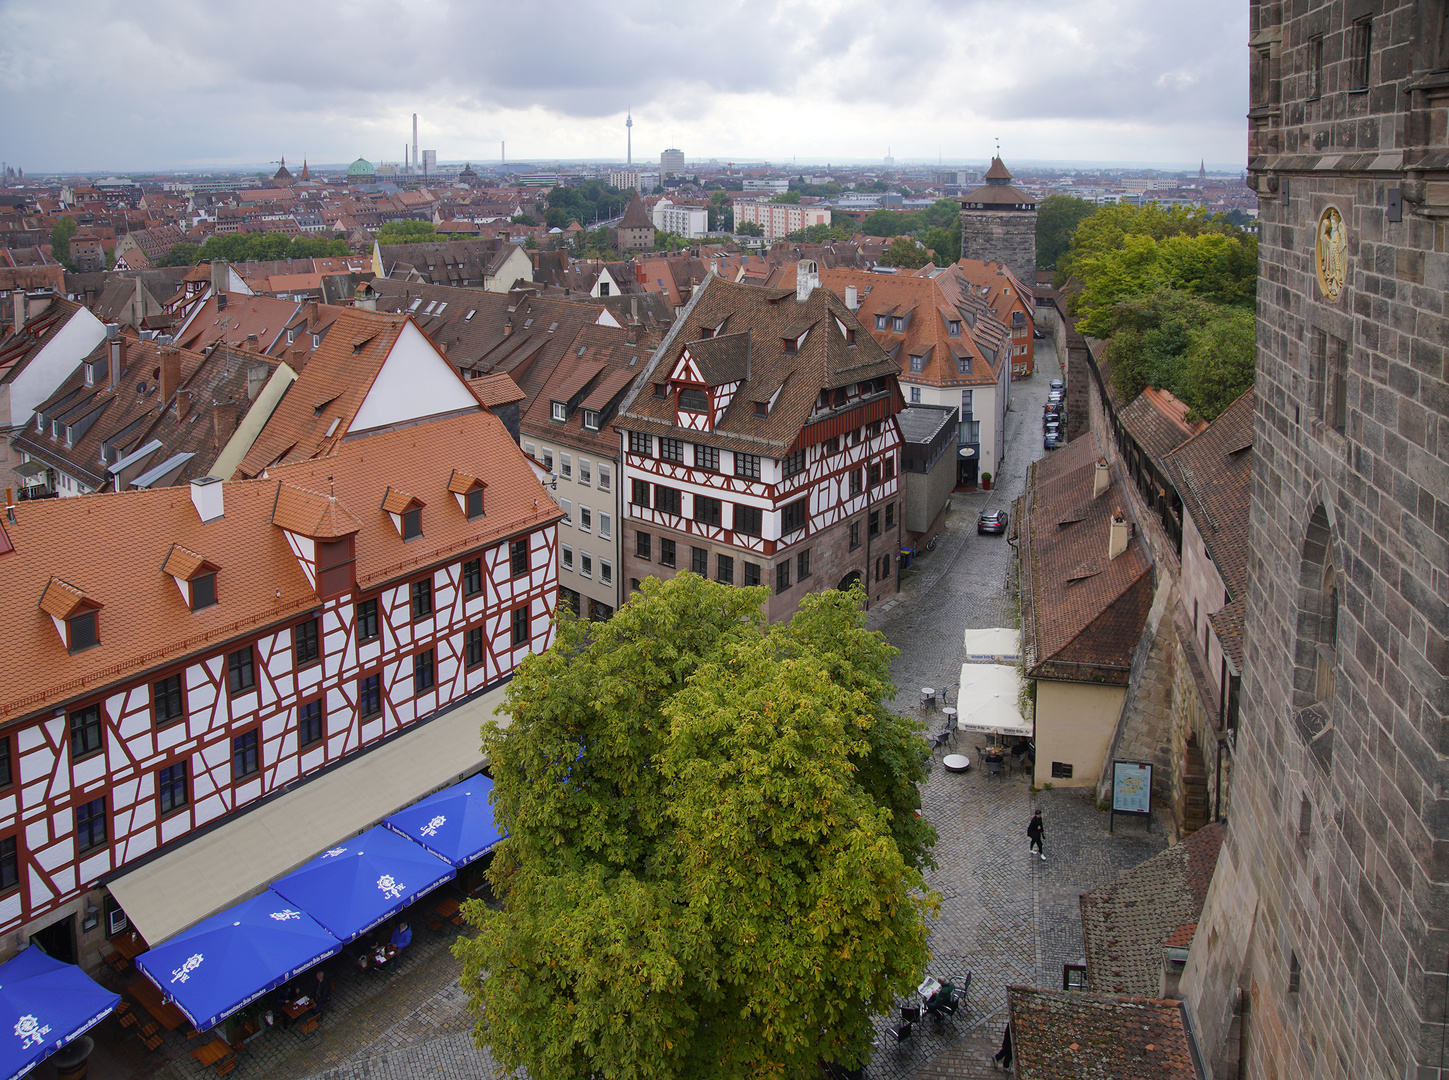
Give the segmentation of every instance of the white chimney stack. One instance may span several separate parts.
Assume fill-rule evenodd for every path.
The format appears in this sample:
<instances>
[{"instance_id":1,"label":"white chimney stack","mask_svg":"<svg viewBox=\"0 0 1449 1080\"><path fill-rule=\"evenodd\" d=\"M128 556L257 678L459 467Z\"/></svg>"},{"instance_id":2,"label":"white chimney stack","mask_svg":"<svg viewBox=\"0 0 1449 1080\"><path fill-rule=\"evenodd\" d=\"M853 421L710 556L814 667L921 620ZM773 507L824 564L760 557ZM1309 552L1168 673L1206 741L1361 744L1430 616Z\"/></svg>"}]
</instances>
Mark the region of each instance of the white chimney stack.
<instances>
[{"instance_id":1,"label":"white chimney stack","mask_svg":"<svg viewBox=\"0 0 1449 1080\"><path fill-rule=\"evenodd\" d=\"M847 285L845 288L845 303L848 309L852 311L857 311L859 306L857 285Z\"/></svg>"},{"instance_id":2,"label":"white chimney stack","mask_svg":"<svg viewBox=\"0 0 1449 1080\"><path fill-rule=\"evenodd\" d=\"M190 484L191 499L203 524L221 518L224 513L223 481L218 477L204 476L193 480Z\"/></svg>"},{"instance_id":3,"label":"white chimney stack","mask_svg":"<svg viewBox=\"0 0 1449 1080\"><path fill-rule=\"evenodd\" d=\"M1110 488L1110 470L1105 457L1099 457L1094 470L1094 487L1093 498L1099 497Z\"/></svg>"},{"instance_id":4,"label":"white chimney stack","mask_svg":"<svg viewBox=\"0 0 1449 1080\"><path fill-rule=\"evenodd\" d=\"M813 260L803 259L798 261L797 274L797 301L803 303L807 301L814 289L819 286L818 264Z\"/></svg>"},{"instance_id":5,"label":"white chimney stack","mask_svg":"<svg viewBox=\"0 0 1449 1080\"><path fill-rule=\"evenodd\" d=\"M1126 551L1131 534L1131 529L1120 506L1114 509L1110 528L1109 551L1109 561L1114 559Z\"/></svg>"}]
</instances>

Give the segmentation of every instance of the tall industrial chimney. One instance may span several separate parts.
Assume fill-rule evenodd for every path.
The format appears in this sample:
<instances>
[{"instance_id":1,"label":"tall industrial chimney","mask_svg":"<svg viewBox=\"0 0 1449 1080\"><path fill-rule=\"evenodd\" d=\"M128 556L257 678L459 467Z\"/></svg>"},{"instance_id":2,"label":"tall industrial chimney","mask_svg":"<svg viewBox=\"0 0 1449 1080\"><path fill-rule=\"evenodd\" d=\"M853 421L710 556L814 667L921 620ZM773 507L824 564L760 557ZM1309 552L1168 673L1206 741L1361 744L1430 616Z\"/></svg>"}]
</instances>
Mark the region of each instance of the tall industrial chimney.
<instances>
[{"instance_id":1,"label":"tall industrial chimney","mask_svg":"<svg viewBox=\"0 0 1449 1080\"><path fill-rule=\"evenodd\" d=\"M417 114L413 114L413 130L412 153L412 166L415 171L418 168L420 160L418 150Z\"/></svg>"}]
</instances>

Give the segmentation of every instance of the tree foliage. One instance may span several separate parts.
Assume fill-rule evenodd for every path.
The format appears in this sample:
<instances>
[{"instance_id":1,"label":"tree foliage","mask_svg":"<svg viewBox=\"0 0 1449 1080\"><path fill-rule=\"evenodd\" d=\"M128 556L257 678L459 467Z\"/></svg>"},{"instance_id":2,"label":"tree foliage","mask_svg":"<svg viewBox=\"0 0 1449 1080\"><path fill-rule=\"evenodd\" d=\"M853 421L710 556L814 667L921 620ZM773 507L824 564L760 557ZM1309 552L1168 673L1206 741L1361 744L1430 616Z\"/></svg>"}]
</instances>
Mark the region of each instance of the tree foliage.
<instances>
[{"instance_id":1,"label":"tree foliage","mask_svg":"<svg viewBox=\"0 0 1449 1080\"><path fill-rule=\"evenodd\" d=\"M210 237L201 246L192 261L197 263L224 260L229 262L270 261L292 258L340 257L347 256L350 252L345 240L308 235L293 237L280 233L235 233Z\"/></svg>"},{"instance_id":2,"label":"tree foliage","mask_svg":"<svg viewBox=\"0 0 1449 1080\"><path fill-rule=\"evenodd\" d=\"M73 217L60 217L52 229L50 240L53 258L59 263L71 268L70 242L79 227Z\"/></svg>"},{"instance_id":3,"label":"tree foliage","mask_svg":"<svg viewBox=\"0 0 1449 1080\"><path fill-rule=\"evenodd\" d=\"M407 219L401 219L384 223L376 234L377 243L383 245L426 242L439 239L434 224L430 221Z\"/></svg>"},{"instance_id":4,"label":"tree foliage","mask_svg":"<svg viewBox=\"0 0 1449 1080\"><path fill-rule=\"evenodd\" d=\"M1099 207L1078 197L1063 195L1049 195L1039 204L1036 228L1036 266L1041 269L1052 269L1069 248L1072 233L1081 222L1095 213Z\"/></svg>"},{"instance_id":5,"label":"tree foliage","mask_svg":"<svg viewBox=\"0 0 1449 1080\"><path fill-rule=\"evenodd\" d=\"M773 203L790 204L799 204L801 201L801 192L793 190L788 190L785 192L776 194L769 200Z\"/></svg>"},{"instance_id":6,"label":"tree foliage","mask_svg":"<svg viewBox=\"0 0 1449 1080\"><path fill-rule=\"evenodd\" d=\"M789 625L764 626L761 589L732 589L683 573L666 584L653 579L607 623L560 618L556 645L522 664L509 689L510 728L484 727L483 739L495 780L495 820L507 831L489 872L502 912L471 901L464 909L480 933L455 945L478 1019L474 1035L509 1069L524 1068L532 1078L812 1077L820 1057L858 1067L871 1052L871 1019L917 982L927 960L925 917L939 902L922 888L935 831L917 813L925 749L914 724L886 710L892 649L864 627L859 593L811 593Z\"/></svg>"},{"instance_id":7,"label":"tree foliage","mask_svg":"<svg viewBox=\"0 0 1449 1080\"><path fill-rule=\"evenodd\" d=\"M918 235L932 229L950 227L954 221L959 223L960 204L954 199L939 199L930 207L920 211L901 212L882 208L867 215L862 223L861 231L868 235L883 237L891 237L899 235Z\"/></svg>"},{"instance_id":8,"label":"tree foliage","mask_svg":"<svg viewBox=\"0 0 1449 1080\"><path fill-rule=\"evenodd\" d=\"M1251 308L1215 304L1179 291L1163 287L1120 303L1112 310L1106 355L1112 386L1123 402L1133 400L1147 385L1165 388L1189 406L1192 416L1212 420L1254 383L1255 315Z\"/></svg>"},{"instance_id":9,"label":"tree foliage","mask_svg":"<svg viewBox=\"0 0 1449 1080\"><path fill-rule=\"evenodd\" d=\"M167 252L155 265L163 267L186 266L196 265L200 257L201 246L194 243L183 241L172 246Z\"/></svg>"},{"instance_id":10,"label":"tree foliage","mask_svg":"<svg viewBox=\"0 0 1449 1080\"><path fill-rule=\"evenodd\" d=\"M552 227L565 228L569 220L575 220L585 227L622 215L630 200L633 190L620 190L593 180L576 187L560 186L550 190L547 196L548 211L545 215L545 223ZM553 215L554 210L563 210L562 221L558 220L561 215Z\"/></svg>"},{"instance_id":11,"label":"tree foliage","mask_svg":"<svg viewBox=\"0 0 1449 1080\"><path fill-rule=\"evenodd\" d=\"M929 260L929 254L926 248L913 238L905 236L896 236L890 243L882 254L879 261L881 265L913 269L917 269L925 265Z\"/></svg>"},{"instance_id":12,"label":"tree foliage","mask_svg":"<svg viewBox=\"0 0 1449 1080\"><path fill-rule=\"evenodd\" d=\"M759 222L741 222L734 226L733 230L734 234L761 237L764 237L764 228Z\"/></svg>"}]
</instances>

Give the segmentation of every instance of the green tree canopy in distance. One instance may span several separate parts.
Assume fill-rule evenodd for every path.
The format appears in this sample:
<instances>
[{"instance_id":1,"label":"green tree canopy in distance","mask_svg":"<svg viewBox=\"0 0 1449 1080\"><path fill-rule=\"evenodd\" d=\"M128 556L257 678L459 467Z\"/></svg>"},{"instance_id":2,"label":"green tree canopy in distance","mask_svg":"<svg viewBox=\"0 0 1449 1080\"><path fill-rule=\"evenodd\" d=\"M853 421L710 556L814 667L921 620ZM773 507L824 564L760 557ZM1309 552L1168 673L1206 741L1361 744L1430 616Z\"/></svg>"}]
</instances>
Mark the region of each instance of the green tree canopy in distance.
<instances>
[{"instance_id":1,"label":"green tree canopy in distance","mask_svg":"<svg viewBox=\"0 0 1449 1080\"><path fill-rule=\"evenodd\" d=\"M475 1035L508 1069L523 1068L536 1080L572 1077L810 1077L821 1058L859 1067L871 1050L871 1020L917 983L927 961L925 918L940 901L922 888L935 831L917 814L925 748L915 724L888 711L890 646L865 628L859 591L810 594L789 624L765 627L760 610L764 589L732 589L685 573L664 584L653 578L606 623L583 623L564 614L552 649L523 663L508 690L509 729L485 726L483 740L495 780L495 820L507 833L488 873L503 910L471 902L464 909L480 933L455 945L478 1016Z\"/></svg>"},{"instance_id":2,"label":"green tree canopy in distance","mask_svg":"<svg viewBox=\"0 0 1449 1080\"><path fill-rule=\"evenodd\" d=\"M1078 197L1065 195L1049 195L1039 204L1036 228L1036 264L1039 269L1052 269L1068 250L1072 233L1079 223L1097 211L1097 206Z\"/></svg>"}]
</instances>

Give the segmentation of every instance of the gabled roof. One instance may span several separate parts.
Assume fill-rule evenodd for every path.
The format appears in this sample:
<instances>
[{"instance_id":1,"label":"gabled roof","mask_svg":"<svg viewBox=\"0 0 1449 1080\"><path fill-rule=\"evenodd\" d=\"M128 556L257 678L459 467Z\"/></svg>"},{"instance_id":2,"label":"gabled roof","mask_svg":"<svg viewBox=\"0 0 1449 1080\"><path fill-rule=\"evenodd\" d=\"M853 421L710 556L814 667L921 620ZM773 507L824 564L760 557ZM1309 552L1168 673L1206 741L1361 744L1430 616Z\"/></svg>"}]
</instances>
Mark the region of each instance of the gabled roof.
<instances>
[{"instance_id":1,"label":"gabled roof","mask_svg":"<svg viewBox=\"0 0 1449 1080\"><path fill-rule=\"evenodd\" d=\"M743 382L710 434L692 433L691 438L729 449L780 457L789 452L811 421L822 389L845 387L856 383L886 380L886 388L877 394L886 402L882 417L895 413L903 405L895 381L900 369L861 327L856 318L828 288L815 288L802 304L793 290L769 289L733 283L712 276L697 292L680 330L661 347L619 414L618 427L674 437L678 434L673 396L659 397L644 389L649 382L666 380L683 350L715 339L680 340L696 326L717 326L728 316L731 332L750 334L750 378ZM785 352L784 333L802 320L818 324L797 353ZM758 415L753 403L773 398L767 415ZM837 324L856 330L856 345L849 344Z\"/></svg>"},{"instance_id":2,"label":"gabled roof","mask_svg":"<svg viewBox=\"0 0 1449 1080\"><path fill-rule=\"evenodd\" d=\"M18 332L12 328L9 334L0 339L0 384L15 379L25 368L60 332L67 324L72 316L81 309L80 305L57 296L49 299L44 310L32 316ZM23 422L26 417L15 417L16 422Z\"/></svg>"},{"instance_id":3,"label":"gabled roof","mask_svg":"<svg viewBox=\"0 0 1449 1080\"><path fill-rule=\"evenodd\" d=\"M214 572L220 568L199 554L179 544L173 544L162 567L163 572L180 579L188 581L199 574L207 572Z\"/></svg>"},{"instance_id":4,"label":"gabled roof","mask_svg":"<svg viewBox=\"0 0 1449 1080\"><path fill-rule=\"evenodd\" d=\"M1215 822L1189 835L1186 839L1080 897L1089 986L1093 991L1149 998L1160 993L1164 945L1181 925L1198 923L1223 840L1224 826Z\"/></svg>"},{"instance_id":5,"label":"gabled roof","mask_svg":"<svg viewBox=\"0 0 1449 1080\"><path fill-rule=\"evenodd\" d=\"M1124 408L1118 411L1119 421L1125 426L1145 452L1155 461L1160 463L1170 452L1207 426L1205 420L1188 421L1189 407L1165 389L1148 387Z\"/></svg>"},{"instance_id":6,"label":"gabled roof","mask_svg":"<svg viewBox=\"0 0 1449 1080\"><path fill-rule=\"evenodd\" d=\"M1246 601L1249 546L1248 525L1251 497L1254 391L1249 389L1211 423L1167 455L1162 461L1224 582L1231 607ZM1218 633L1239 672L1242 668L1242 613L1224 611Z\"/></svg>"},{"instance_id":7,"label":"gabled roof","mask_svg":"<svg viewBox=\"0 0 1449 1080\"><path fill-rule=\"evenodd\" d=\"M743 331L695 341L688 343L685 348L704 378L708 386L717 387L731 383L743 382L749 369L751 353L751 332Z\"/></svg>"},{"instance_id":8,"label":"gabled roof","mask_svg":"<svg viewBox=\"0 0 1449 1080\"><path fill-rule=\"evenodd\" d=\"M1047 990L1021 986L1009 987L1010 1020L1017 1074L1025 1080L1207 1080L1199 1070L1189 1035L1184 1003L1180 1001L1112 996L1078 991Z\"/></svg>"},{"instance_id":9,"label":"gabled roof","mask_svg":"<svg viewBox=\"0 0 1449 1080\"><path fill-rule=\"evenodd\" d=\"M339 316L306 367L282 399L238 468L241 476L255 476L280 459L294 460L324 455L346 435L351 424L408 319L350 309Z\"/></svg>"},{"instance_id":10,"label":"gabled roof","mask_svg":"<svg viewBox=\"0 0 1449 1080\"><path fill-rule=\"evenodd\" d=\"M287 483L278 484L271 520L273 524L298 535L320 540L331 540L356 533L361 529L361 522L337 501L335 494L327 495L303 489Z\"/></svg>"},{"instance_id":11,"label":"gabled roof","mask_svg":"<svg viewBox=\"0 0 1449 1080\"><path fill-rule=\"evenodd\" d=\"M1031 468L1018 515L1024 580L1021 595L1032 598L1023 613L1024 662L1029 677L1126 686L1132 656L1144 627L1153 592L1152 563L1142 536L1132 535L1124 552L1109 560L1110 529L1114 511L1131 505L1115 477L1102 495L1093 496L1096 464L1103 451L1094 430L1041 459Z\"/></svg>"},{"instance_id":12,"label":"gabled roof","mask_svg":"<svg viewBox=\"0 0 1449 1080\"><path fill-rule=\"evenodd\" d=\"M612 408L624 397L629 385L644 368L648 350L630 343L621 330L595 325L588 325L580 328L560 354L535 398L523 412L521 427L529 435L591 450L603 456L618 457L619 437L608 425ZM561 397L565 385L577 381L577 371L582 368L593 373L587 395L562 424L551 418L551 401L569 399ZM586 409L600 413L600 431L583 428L583 420Z\"/></svg>"}]
</instances>

